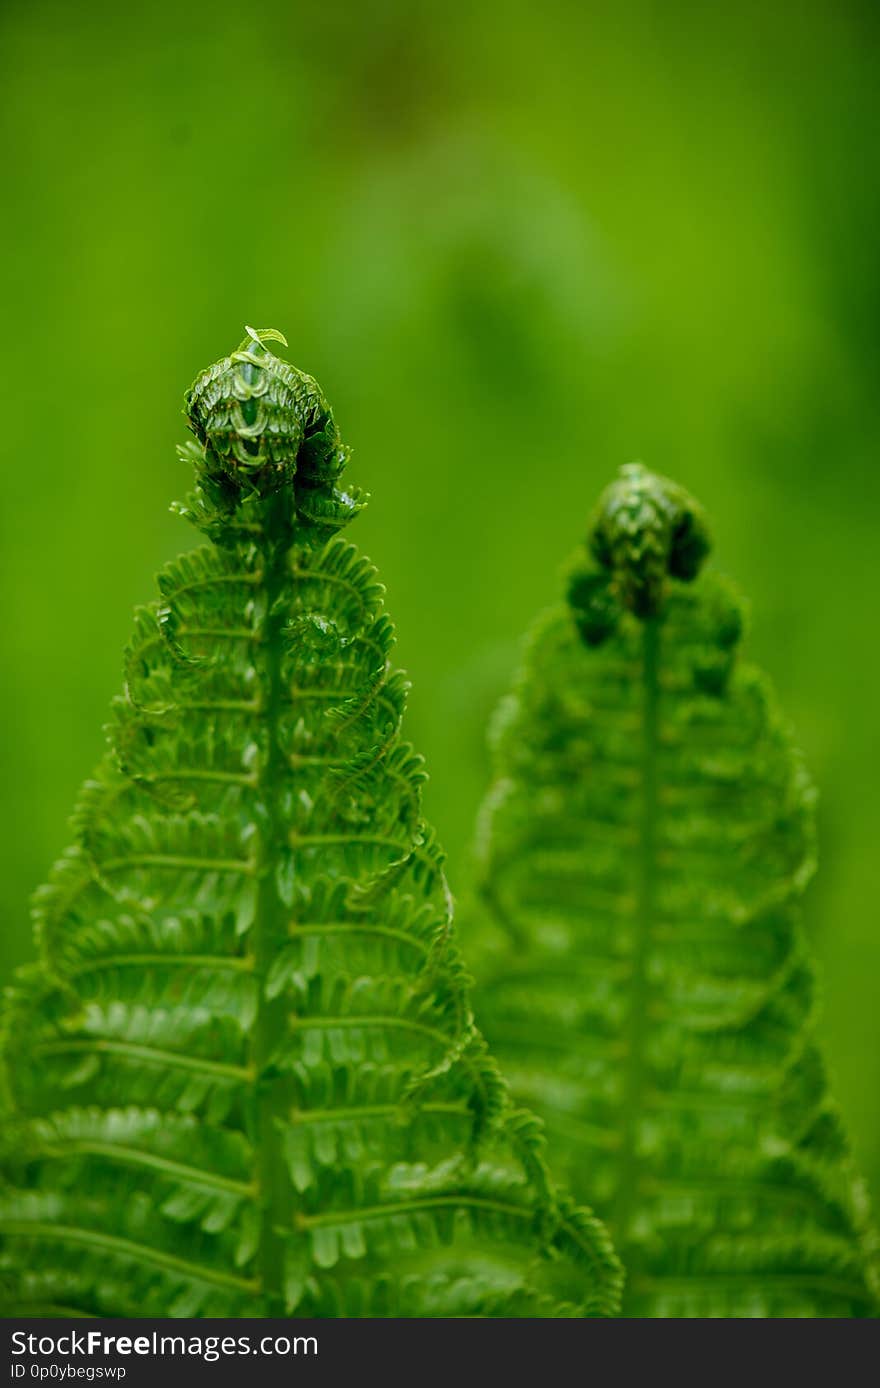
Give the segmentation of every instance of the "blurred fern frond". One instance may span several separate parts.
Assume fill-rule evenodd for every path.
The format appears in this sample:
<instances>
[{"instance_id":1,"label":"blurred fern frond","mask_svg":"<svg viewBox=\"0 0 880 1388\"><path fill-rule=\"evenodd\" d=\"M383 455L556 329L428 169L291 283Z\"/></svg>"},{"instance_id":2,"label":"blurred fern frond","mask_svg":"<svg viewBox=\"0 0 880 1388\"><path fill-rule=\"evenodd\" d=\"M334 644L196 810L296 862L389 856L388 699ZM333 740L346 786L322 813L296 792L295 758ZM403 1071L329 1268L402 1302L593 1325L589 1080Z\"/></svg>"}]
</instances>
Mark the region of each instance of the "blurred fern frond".
<instances>
[{"instance_id":1,"label":"blurred fern frond","mask_svg":"<svg viewBox=\"0 0 880 1388\"><path fill-rule=\"evenodd\" d=\"M743 608L728 583L709 573L694 582L709 546L701 509L679 488L633 464L604 494L593 522L589 558L572 569L568 603L539 619L514 691L499 710L493 734L496 775L477 832L482 908L467 943L478 977L477 1014L517 1098L546 1120L551 1158L575 1191L607 1219L628 1272L623 1313L632 1316L866 1316L876 1311L875 1249L860 1185L828 1086L814 1036L814 980L800 925L800 898L814 868L813 790L761 674L737 660Z\"/></svg>"}]
</instances>

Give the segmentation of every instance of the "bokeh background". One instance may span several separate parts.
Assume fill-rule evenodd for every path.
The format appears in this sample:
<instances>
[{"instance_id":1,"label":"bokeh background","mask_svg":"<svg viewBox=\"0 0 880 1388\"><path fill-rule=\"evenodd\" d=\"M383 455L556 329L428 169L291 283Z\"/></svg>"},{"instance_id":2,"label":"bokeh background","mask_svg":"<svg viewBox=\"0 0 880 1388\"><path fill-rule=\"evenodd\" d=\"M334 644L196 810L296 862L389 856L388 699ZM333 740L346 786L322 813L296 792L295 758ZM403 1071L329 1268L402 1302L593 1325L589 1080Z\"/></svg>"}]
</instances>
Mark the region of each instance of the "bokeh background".
<instances>
[{"instance_id":1,"label":"bokeh background","mask_svg":"<svg viewBox=\"0 0 880 1388\"><path fill-rule=\"evenodd\" d=\"M0 714L0 976L32 955L27 898L65 842L75 791L96 761L135 602L151 599L156 567L195 539L167 508L189 485L176 456L182 393L198 370L239 342L245 321L286 331L293 361L319 377L355 450L353 477L374 499L351 533L380 566L413 688L408 730L433 769L426 805L448 848L453 887L466 890L468 840L486 776L484 722L514 670L522 631L558 591L560 566L579 539L596 494L621 462L639 458L690 486L714 516L717 564L737 577L753 601L751 652L771 671L821 789L822 869L809 898L809 929L825 970L824 1032L840 1099L880 1204L880 819L878 602L880 277L880 12L870 0L743 1L727 6L672 0L481 0L461 6L407 0L121 5L0 0L0 105L3 215L0 219Z\"/></svg>"}]
</instances>

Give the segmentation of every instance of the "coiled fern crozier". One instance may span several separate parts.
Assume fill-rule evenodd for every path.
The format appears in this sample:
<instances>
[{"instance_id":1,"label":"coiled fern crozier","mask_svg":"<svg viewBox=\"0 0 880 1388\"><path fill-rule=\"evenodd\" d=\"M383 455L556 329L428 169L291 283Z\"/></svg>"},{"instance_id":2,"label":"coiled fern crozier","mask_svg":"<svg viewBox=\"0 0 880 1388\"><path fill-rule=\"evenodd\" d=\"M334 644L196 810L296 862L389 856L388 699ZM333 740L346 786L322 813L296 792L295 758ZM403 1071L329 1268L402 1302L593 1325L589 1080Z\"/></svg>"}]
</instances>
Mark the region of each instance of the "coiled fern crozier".
<instances>
[{"instance_id":1,"label":"coiled fern crozier","mask_svg":"<svg viewBox=\"0 0 880 1388\"><path fill-rule=\"evenodd\" d=\"M813 792L761 675L736 659L743 624L741 603L727 583L711 574L696 578L710 546L700 508L680 487L631 464L603 495L592 524L588 556L572 573L567 603L538 621L514 692L500 708L493 736L497 778L485 804L477 841L483 913L467 943L478 980L476 1014L519 1100L531 1103L546 1120L551 1161L609 1223L627 1272L624 1313L630 1316L866 1316L877 1308L863 1189L856 1179L813 1036L813 979L801 932L799 900L814 867Z\"/></svg>"},{"instance_id":2,"label":"coiled fern crozier","mask_svg":"<svg viewBox=\"0 0 880 1388\"><path fill-rule=\"evenodd\" d=\"M4 1183L0 1197L0 1285L6 1315L328 1316L599 1315L615 1311L621 1277L602 1226L550 1187L535 1119L514 1110L473 1022L438 848L420 810L421 761L399 737L406 682L388 663L393 633L373 566L336 535L361 504L338 484L347 455L319 386L272 353L275 331L251 331L240 347L201 375L187 396L197 490L180 511L212 541L163 570L158 603L138 613L103 763L75 810L76 839L35 901L40 963L20 978L5 1012L6 1110L1 1117Z\"/></svg>"}]
</instances>

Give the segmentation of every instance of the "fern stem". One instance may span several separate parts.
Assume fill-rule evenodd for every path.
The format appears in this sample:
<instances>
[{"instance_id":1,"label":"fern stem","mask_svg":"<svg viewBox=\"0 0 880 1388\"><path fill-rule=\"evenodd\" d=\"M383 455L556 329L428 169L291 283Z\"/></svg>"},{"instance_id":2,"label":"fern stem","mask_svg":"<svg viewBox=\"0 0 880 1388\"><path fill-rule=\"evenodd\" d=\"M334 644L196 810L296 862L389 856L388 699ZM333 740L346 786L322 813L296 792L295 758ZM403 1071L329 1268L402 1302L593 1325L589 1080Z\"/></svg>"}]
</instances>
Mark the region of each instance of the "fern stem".
<instances>
[{"instance_id":1,"label":"fern stem","mask_svg":"<svg viewBox=\"0 0 880 1388\"><path fill-rule=\"evenodd\" d=\"M272 1074L272 1062L287 1033L289 1001L284 995L269 999L264 985L269 969L288 936L288 912L280 898L276 871L286 842L287 830L281 799L285 760L277 732L284 698L282 675L283 629L286 617L282 602L288 567L292 521L291 494L285 489L270 497L266 505L264 570L266 595L265 674L268 751L260 776L261 799L268 815L265 831L265 866L259 885L256 915L249 944L260 986L258 1008L251 1047L253 1065L257 1073L255 1101L256 1174L261 1220L257 1265L269 1315L284 1314L284 1229L292 1220L292 1189L284 1155L281 1125L285 1107L278 1076Z\"/></svg>"},{"instance_id":2,"label":"fern stem","mask_svg":"<svg viewBox=\"0 0 880 1388\"><path fill-rule=\"evenodd\" d=\"M157 1065L177 1068L220 1078L227 1078L247 1082L253 1078L252 1069L151 1046L128 1042L97 1038L93 1040L77 1040L42 1043L35 1048L35 1053L41 1055L80 1053L115 1054Z\"/></svg>"},{"instance_id":3,"label":"fern stem","mask_svg":"<svg viewBox=\"0 0 880 1388\"><path fill-rule=\"evenodd\" d=\"M131 867L150 867L167 869L173 871L190 870L196 872L218 872L234 874L253 875L255 869L251 862L244 860L226 860L168 854L133 854L122 857L104 859L101 864L101 872L105 874L110 872L121 871Z\"/></svg>"},{"instance_id":4,"label":"fern stem","mask_svg":"<svg viewBox=\"0 0 880 1388\"><path fill-rule=\"evenodd\" d=\"M647 965L654 907L655 863L656 852L655 829L658 799L657 773L660 631L658 618L644 621L642 639L641 783L641 807L638 854L638 908L634 923L629 1008L624 1034L624 1064L622 1091L623 1127L617 1170L617 1187L611 1223L612 1230L620 1240L627 1240L630 1217L637 1198L639 1171L637 1121L641 1110L644 1081L643 1053L649 1017L650 993Z\"/></svg>"},{"instance_id":5,"label":"fern stem","mask_svg":"<svg viewBox=\"0 0 880 1388\"><path fill-rule=\"evenodd\" d=\"M128 1239L95 1230L40 1222L10 1221L0 1225L3 1233L7 1236L75 1244L163 1268L187 1277L247 1292L253 1292L257 1289L252 1282L217 1269L188 1261L159 1249Z\"/></svg>"},{"instance_id":6,"label":"fern stem","mask_svg":"<svg viewBox=\"0 0 880 1388\"><path fill-rule=\"evenodd\" d=\"M296 1227L304 1229L341 1225L354 1221L379 1219L437 1209L450 1208L456 1211L471 1208L521 1219L534 1220L535 1212L531 1207L499 1200L457 1192L450 1195L440 1195L423 1198L387 1202L379 1205L327 1212L317 1215L298 1214L295 1218Z\"/></svg>"},{"instance_id":7,"label":"fern stem","mask_svg":"<svg viewBox=\"0 0 880 1388\"><path fill-rule=\"evenodd\" d=\"M394 1103L367 1105L340 1105L336 1107L324 1109L294 1110L288 1115L290 1122L297 1124L315 1124L327 1122L361 1121L368 1118L403 1116L406 1111L400 1102ZM436 1102L420 1104L415 1112L419 1114L442 1114L472 1119L472 1115L464 1103L451 1103Z\"/></svg>"},{"instance_id":8,"label":"fern stem","mask_svg":"<svg viewBox=\"0 0 880 1388\"><path fill-rule=\"evenodd\" d=\"M290 1026L293 1030L369 1028L390 1028L402 1030L421 1036L447 1047L454 1038L441 1030L404 1018L372 1013L368 1014L311 1016L290 1019Z\"/></svg>"},{"instance_id":9,"label":"fern stem","mask_svg":"<svg viewBox=\"0 0 880 1388\"><path fill-rule=\"evenodd\" d=\"M411 932L391 927L375 925L369 922L360 923L354 922L299 924L295 921L290 924L290 934L309 935L324 937L354 935L363 935L397 941L413 948L423 955L429 954L429 945Z\"/></svg>"},{"instance_id":10,"label":"fern stem","mask_svg":"<svg viewBox=\"0 0 880 1388\"><path fill-rule=\"evenodd\" d=\"M121 1163L147 1167L161 1173L167 1174L206 1188L219 1190L245 1198L250 1198L255 1194L252 1185L162 1157L157 1154L117 1144L88 1141L66 1140L64 1146L58 1148L46 1147L43 1154L49 1158L64 1159L73 1152L102 1157Z\"/></svg>"},{"instance_id":11,"label":"fern stem","mask_svg":"<svg viewBox=\"0 0 880 1388\"><path fill-rule=\"evenodd\" d=\"M242 972L250 972L253 968L253 961L248 956L183 954L178 955L155 952L149 953L111 954L64 967L67 977L76 977L94 972L129 967L171 967L202 968L214 971L232 970Z\"/></svg>"}]
</instances>

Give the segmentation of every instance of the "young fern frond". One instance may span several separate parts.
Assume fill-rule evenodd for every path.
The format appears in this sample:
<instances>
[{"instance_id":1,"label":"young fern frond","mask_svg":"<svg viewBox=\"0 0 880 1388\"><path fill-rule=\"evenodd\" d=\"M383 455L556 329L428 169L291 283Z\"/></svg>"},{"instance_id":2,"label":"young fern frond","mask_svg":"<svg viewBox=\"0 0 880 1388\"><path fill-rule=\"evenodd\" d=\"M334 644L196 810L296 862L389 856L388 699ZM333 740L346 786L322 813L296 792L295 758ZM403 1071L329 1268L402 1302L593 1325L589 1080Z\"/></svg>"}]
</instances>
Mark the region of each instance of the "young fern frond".
<instances>
[{"instance_id":1,"label":"young fern frond","mask_svg":"<svg viewBox=\"0 0 880 1388\"><path fill-rule=\"evenodd\" d=\"M866 1316L877 1308L872 1246L865 1205L815 1045L813 977L800 926L800 898L814 867L813 791L761 675L737 662L742 606L728 584L709 573L694 582L709 545L701 510L680 488L633 465L605 492L593 522L589 557L572 572L567 604L539 620L514 691L499 710L493 737L496 773L477 836L482 909L467 942L478 980L476 1012L517 1098L545 1117L552 1163L608 1221L627 1270L624 1313L630 1316Z\"/></svg>"},{"instance_id":2,"label":"young fern frond","mask_svg":"<svg viewBox=\"0 0 880 1388\"><path fill-rule=\"evenodd\" d=\"M420 813L421 761L399 735L407 685L388 663L393 634L374 567L335 533L359 510L360 498L339 485L346 454L319 387L268 350L272 334L252 332L240 348L201 375L187 397L197 489L181 509L212 542L168 566L159 578L159 602L139 612L125 660L125 689L113 708L107 757L82 794L75 816L76 840L35 900L40 963L22 974L6 1005L3 1043L6 1085L0 1199L0 1289L6 1314L406 1316L611 1314L618 1305L620 1271L601 1224L556 1193L546 1174L536 1120L513 1109L472 1017L438 848Z\"/></svg>"}]
</instances>

